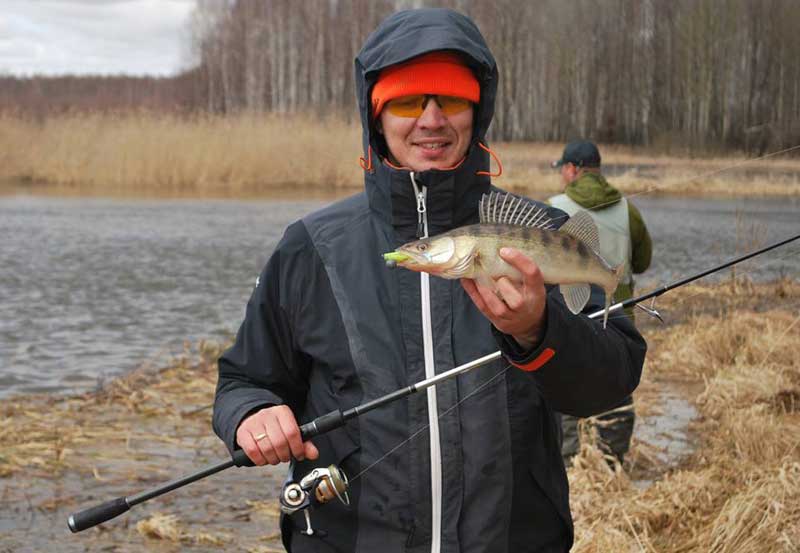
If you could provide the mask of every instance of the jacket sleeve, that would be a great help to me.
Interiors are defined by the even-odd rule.
[[[650,266],[652,254],[652,242],[647,228],[639,210],[632,203],[628,202],[629,218],[629,226],[631,238],[632,250],[631,266],[633,272],[637,274],[643,272]]]
[[[601,320],[591,320],[585,314],[573,315],[567,308],[557,287],[551,287],[548,293],[545,332],[538,346],[530,351],[522,351],[512,338],[494,329],[495,335],[504,355],[510,362],[523,370],[528,370],[545,398],[553,409],[573,416],[584,417],[598,414],[617,405],[636,388],[639,382],[647,346],[644,340],[627,317],[613,312],[609,315],[608,327],[603,329]],[[592,312],[603,307],[603,292],[592,286],[592,296],[585,312]]]
[[[222,355],[218,362],[218,378],[212,423],[214,430],[232,452],[238,448],[235,436],[238,426],[246,416],[265,406],[287,404],[297,413],[306,396],[309,361],[295,346],[293,330],[296,326],[295,314],[298,310],[299,293],[302,288],[304,277],[308,272],[304,266],[309,258],[310,241],[302,223],[296,223],[289,227],[261,273],[247,306],[244,321],[239,328],[234,345]]]

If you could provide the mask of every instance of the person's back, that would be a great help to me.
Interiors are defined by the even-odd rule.
[[[652,251],[651,239],[638,209],[607,181],[601,172],[601,156],[595,145],[587,141],[578,141],[567,144],[561,158],[552,165],[560,169],[565,188],[563,193],[549,198],[548,203],[572,216],[579,211],[587,211],[596,223],[600,240],[600,254],[611,267],[624,264],[624,271],[614,295],[614,302],[621,302],[634,296],[634,275],[644,271],[650,266]],[[601,447],[622,462],[629,448],[634,426],[635,417],[632,397],[628,397],[611,410],[596,417],[599,422],[597,432]],[[562,431],[563,435],[562,454],[567,465],[579,449],[578,420],[565,414],[562,418]],[[627,308],[626,313],[633,320],[633,308]]]

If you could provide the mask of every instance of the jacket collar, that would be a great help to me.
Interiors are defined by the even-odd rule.
[[[490,177],[476,174],[488,167],[488,155],[474,142],[464,162],[452,170],[431,170],[414,173],[417,185],[426,187],[426,205],[429,235],[435,235],[459,226],[478,222],[478,203],[482,195],[490,189]],[[365,175],[365,185],[370,207],[383,220],[392,225],[400,242],[407,242],[417,238],[418,215],[416,198],[409,170],[395,168],[374,159],[374,169]]]
[[[600,206],[607,206],[619,202],[622,196],[619,191],[608,183],[601,174],[586,172],[566,187],[565,194],[571,199],[583,207],[589,209]]]

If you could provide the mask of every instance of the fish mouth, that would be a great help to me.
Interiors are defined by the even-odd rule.
[[[402,252],[396,251],[392,252],[384,253],[383,256],[384,260],[388,262],[391,261],[397,263],[402,263],[413,258],[407,254]]]
[[[427,266],[428,262],[424,256],[419,256],[409,253],[401,251],[395,251],[382,254],[387,267],[402,267],[410,270],[417,271],[421,270],[421,267]]]

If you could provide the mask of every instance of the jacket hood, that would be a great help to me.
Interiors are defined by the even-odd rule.
[[[565,192],[568,197],[583,207],[589,209],[602,205],[605,206],[618,202],[621,198],[620,192],[606,181],[602,175],[593,173],[584,173],[582,176],[571,183],[567,186]]]
[[[379,72],[386,67],[400,63],[423,54],[439,50],[449,50],[461,54],[480,83],[481,101],[476,107],[470,153],[478,141],[485,142],[485,135],[493,116],[497,87],[498,75],[495,60],[477,26],[466,16],[450,9],[433,8],[399,11],[385,19],[367,39],[355,60],[355,77],[357,98],[362,126],[362,143],[366,158],[371,147],[372,152],[379,152],[379,144],[370,120],[370,94]],[[373,165],[380,162],[377,158],[372,161]]]

